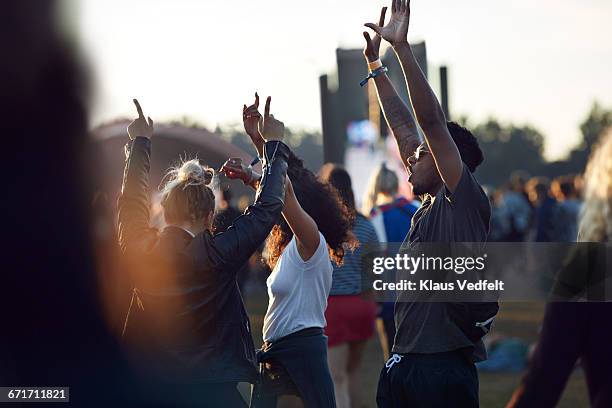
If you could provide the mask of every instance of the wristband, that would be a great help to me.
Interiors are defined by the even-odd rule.
[[[253,181],[254,179],[254,175],[253,166],[254,166],[262,160],[259,156],[256,156],[251,162],[247,168],[246,169],[248,170],[249,174],[248,180],[243,180],[246,185],[250,185]]]
[[[245,185],[250,185],[253,180],[253,171],[251,166],[249,166],[246,168],[248,175],[246,180],[242,180]]]
[[[368,62],[368,68],[370,72],[371,72],[383,66],[383,65],[380,59],[379,58],[372,62]]]
[[[370,78],[375,78],[380,75],[389,71],[387,67],[383,65],[369,73],[368,76],[361,81],[360,84],[361,87],[365,86]]]

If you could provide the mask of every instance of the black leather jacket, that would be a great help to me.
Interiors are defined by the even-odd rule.
[[[263,176],[255,201],[224,233],[213,235],[205,231],[193,237],[181,228],[170,226],[160,231],[149,227],[149,176],[151,140],[137,136],[128,148],[122,191],[119,201],[119,241],[138,295],[132,306],[127,337],[146,372],[173,382],[199,383],[253,381],[256,377],[254,345],[252,340],[250,324],[236,281],[236,274],[266,238],[279,217],[284,204],[284,187],[289,149],[284,143],[273,141],[266,143]]]

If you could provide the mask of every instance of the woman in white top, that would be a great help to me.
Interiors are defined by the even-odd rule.
[[[254,391],[252,405],[257,408],[272,406],[298,406],[335,407],[333,384],[327,363],[327,340],[323,333],[327,300],[331,286],[333,269],[331,261],[341,265],[346,246],[354,246],[354,239],[350,231],[351,214],[333,187],[320,182],[314,173],[304,168],[302,160],[291,154],[288,160],[288,176],[282,217],[272,231],[266,242],[267,263],[273,271],[267,280],[269,299],[268,309],[264,318],[263,338],[264,344],[259,354],[261,381]],[[224,173],[231,178],[238,178],[255,187],[258,176],[235,159],[230,159],[224,166]],[[257,103],[244,110],[245,128],[253,140],[257,138],[256,124],[261,116],[257,111]]]

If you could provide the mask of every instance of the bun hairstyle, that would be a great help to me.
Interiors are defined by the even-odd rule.
[[[184,161],[181,165],[170,169],[163,178],[167,180],[162,190],[161,204],[164,210],[164,216],[167,223],[171,223],[196,222],[205,218],[215,209],[215,197],[210,185],[214,177],[214,170],[205,166],[201,165],[197,159],[193,159],[188,161]]]

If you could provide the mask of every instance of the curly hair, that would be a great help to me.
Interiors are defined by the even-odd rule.
[[[447,127],[452,138],[458,149],[463,162],[467,165],[468,169],[473,173],[476,169],[484,160],[484,156],[482,151],[475,136],[467,129],[455,122],[447,122]]]
[[[326,183],[319,181],[314,173],[304,167],[303,161],[291,152],[288,161],[288,176],[292,183],[296,197],[304,211],[312,217],[327,243],[330,257],[335,264],[342,265],[346,249],[354,249],[358,243],[351,231],[354,216],[354,212],[349,209],[332,186]],[[280,217],[279,221],[273,228],[266,242],[265,251],[268,255],[266,261],[269,267],[273,269],[285,248],[294,236],[284,218]]]
[[[586,242],[594,242],[609,241],[612,237],[612,160],[609,159],[612,155],[612,128],[609,128],[602,136],[592,153],[588,162],[584,179],[584,202],[581,211],[579,233],[579,241]]]

